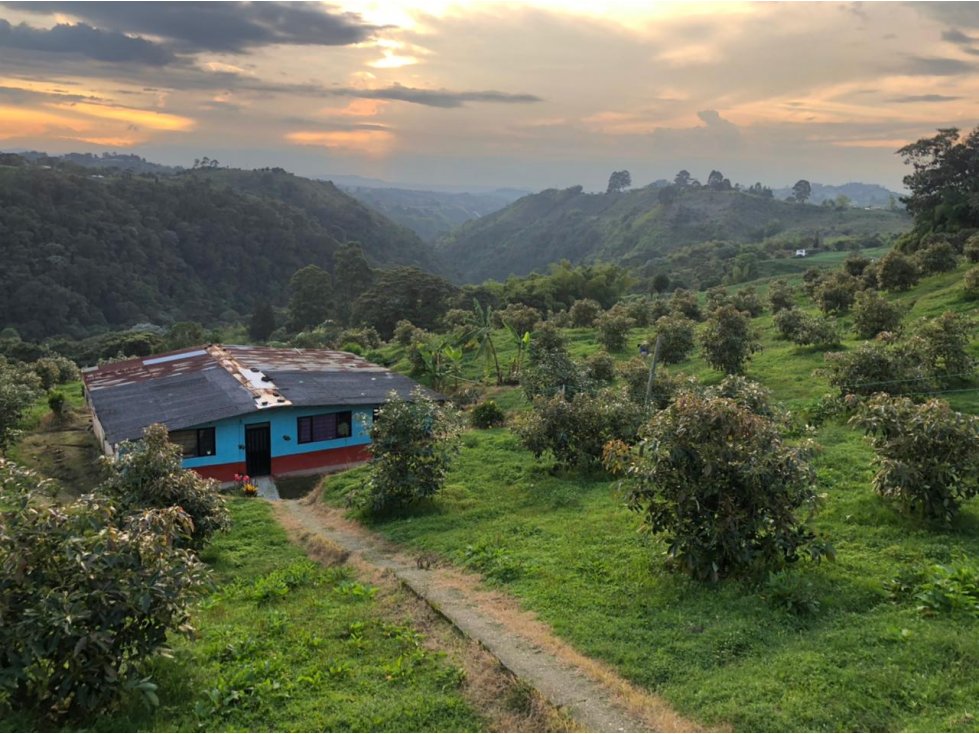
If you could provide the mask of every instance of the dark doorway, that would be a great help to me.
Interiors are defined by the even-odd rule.
[[[247,425],[245,429],[246,473],[250,476],[268,476],[271,472],[271,460],[270,427],[268,423],[263,424]]]

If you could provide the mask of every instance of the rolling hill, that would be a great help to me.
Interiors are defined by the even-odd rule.
[[[756,242],[775,237],[785,241],[787,247],[798,241],[817,237],[886,235],[901,232],[910,227],[910,218],[904,213],[881,210],[843,209],[810,205],[800,205],[734,191],[716,191],[705,188],[679,191],[675,187],[655,185],[614,194],[586,194],[580,186],[562,190],[552,189],[521,198],[504,209],[465,224],[441,240],[437,246],[452,275],[465,282],[480,282],[488,278],[503,279],[512,274],[521,275],[546,268],[549,263],[565,259],[575,263],[603,261],[637,267],[663,256],[679,246],[711,241]]]

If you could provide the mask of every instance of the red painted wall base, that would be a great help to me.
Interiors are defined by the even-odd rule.
[[[272,477],[301,473],[312,473],[318,470],[328,471],[332,468],[353,465],[367,461],[371,458],[370,445],[353,446],[272,458]],[[243,474],[247,471],[245,462],[234,462],[225,464],[197,467],[193,469],[201,476],[214,479],[222,483],[233,483],[235,474]]]

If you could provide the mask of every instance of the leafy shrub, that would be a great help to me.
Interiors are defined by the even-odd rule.
[[[825,314],[845,314],[853,303],[858,287],[857,279],[843,272],[836,272],[824,279],[815,294],[816,303]]]
[[[393,335],[394,340],[401,346],[406,346],[410,345],[414,338],[415,333],[420,330],[412,324],[410,320],[402,319],[396,323]]]
[[[569,312],[566,310],[557,310],[550,313],[548,317],[547,322],[557,328],[568,328],[572,326],[572,322]]]
[[[969,237],[964,244],[963,249],[963,253],[969,262],[975,263],[979,262],[979,232]]]
[[[108,475],[102,486],[103,491],[116,502],[122,511],[131,512],[172,507],[180,507],[192,520],[192,530],[188,542],[191,548],[200,551],[214,533],[228,527],[230,520],[224,499],[219,493],[215,483],[181,467],[181,449],[169,442],[166,428],[158,423],[147,428],[141,441],[122,443],[118,458],[107,462]]]
[[[12,706],[41,714],[52,720],[79,719],[109,709],[124,690],[138,689],[154,702],[156,686],[142,676],[144,662],[165,648],[169,632],[189,633],[189,603],[206,586],[206,570],[191,552],[180,547],[193,528],[191,518],[178,507],[145,511],[123,519],[110,502],[91,494],[67,504],[52,503],[53,487],[33,473],[0,459],[0,490],[4,498],[0,516],[0,690]]]
[[[66,398],[63,392],[57,391],[50,391],[47,397],[47,401],[49,408],[54,415],[59,417],[64,415],[66,407]]]
[[[867,395],[884,392],[895,395],[922,389],[928,386],[928,377],[906,350],[892,344],[877,342],[862,344],[852,351],[824,354],[830,384],[840,389],[842,395],[852,394]]]
[[[918,270],[914,263],[896,250],[892,250],[877,263],[876,272],[879,288],[890,291],[903,291],[907,290],[916,284],[919,278]]]
[[[975,364],[969,352],[969,345],[973,335],[974,322],[963,315],[948,311],[938,317],[921,322],[915,330],[914,334],[908,345],[911,354],[940,385],[946,386],[955,381],[969,379],[975,371]]]
[[[449,309],[440,319],[443,329],[450,331],[456,329],[464,328],[470,326],[473,320],[473,312],[469,309]],[[395,337],[397,337],[397,328],[396,326]]]
[[[359,342],[345,342],[340,345],[339,350],[345,352],[359,356],[363,356],[365,349]]]
[[[573,360],[564,348],[540,352],[530,366],[523,369],[520,380],[526,397],[531,401],[538,397],[548,397],[560,393],[569,399],[587,387],[587,379],[581,367]]]
[[[795,292],[784,280],[777,280],[770,283],[768,297],[771,310],[774,315],[781,311],[793,308],[795,304],[794,298]]]
[[[641,358],[636,357],[620,365],[617,370],[625,385],[629,399],[638,404],[644,404],[647,388],[649,387],[651,405],[661,409],[670,403],[679,392],[700,389],[695,377],[688,377],[681,374],[671,375],[666,369],[658,369],[654,376],[653,383],[649,386],[649,374],[650,364]]]
[[[615,362],[611,355],[604,351],[600,351],[590,356],[586,361],[587,373],[590,380],[597,383],[607,383],[612,382],[615,378]]]
[[[728,399],[745,408],[754,414],[770,418],[775,418],[779,412],[772,401],[771,391],[759,383],[738,375],[731,375],[724,378],[718,385],[708,388],[704,394],[709,397]]]
[[[979,267],[973,267],[965,273],[963,280],[963,296],[969,300],[979,300]]]
[[[381,336],[375,328],[371,326],[365,326],[358,329],[348,329],[341,331],[337,339],[338,342],[345,345],[356,344],[362,348],[359,354],[363,354],[366,350],[378,348],[382,342]]]
[[[592,469],[600,464],[604,445],[615,438],[629,442],[634,441],[643,416],[643,409],[620,391],[606,389],[594,395],[579,392],[570,401],[556,395],[550,398],[536,398],[532,411],[519,416],[514,429],[525,447],[532,451],[538,458],[549,451],[558,465],[570,468]]]
[[[944,614],[952,615],[962,613],[979,617],[979,565],[974,561],[966,558],[949,565],[933,565],[914,598],[919,603],[918,610],[927,615]]]
[[[550,322],[537,323],[532,334],[531,343],[528,350],[528,356],[532,362],[537,362],[543,355],[553,352],[566,352],[566,340],[557,327]]]
[[[596,318],[602,310],[601,305],[596,301],[592,299],[579,299],[574,302],[569,311],[570,320],[572,325],[576,327],[592,327]]]
[[[655,322],[655,335],[661,338],[659,356],[660,360],[666,364],[673,364],[684,361],[695,348],[694,331],[694,321],[678,316],[663,316]]]
[[[629,330],[635,326],[635,320],[629,316],[627,310],[618,304],[597,317],[594,322],[597,329],[597,341],[610,352],[621,352],[625,347]]]
[[[915,263],[921,272],[927,274],[953,271],[957,266],[957,257],[955,251],[949,242],[935,242],[915,253]]]
[[[470,414],[470,422],[473,427],[484,429],[503,425],[506,417],[504,411],[492,400],[487,400],[474,406]]]
[[[979,493],[979,417],[953,412],[947,402],[935,398],[917,406],[908,398],[877,395],[859,409],[850,422],[866,431],[875,450],[878,469],[873,480],[874,490],[883,497],[894,500],[907,511],[932,519],[951,520],[957,512],[961,503]]]
[[[731,300],[731,305],[741,311],[746,312],[752,317],[760,316],[764,312],[764,308],[753,286],[746,286],[732,295]]]
[[[60,370],[57,364],[52,360],[48,358],[41,358],[32,364],[31,367],[40,380],[42,389],[46,391],[50,390],[59,383]]]
[[[897,305],[892,303],[874,291],[865,290],[857,293],[853,311],[855,334],[864,339],[871,339],[881,332],[894,332],[899,328],[903,313],[901,308]]]
[[[713,312],[707,320],[700,339],[704,358],[710,366],[730,374],[740,373],[752,353],[761,348],[751,332],[750,320],[746,314],[731,306],[725,306]]]
[[[774,326],[780,337],[786,340],[793,341],[801,329],[806,314],[800,309],[793,307],[778,310],[773,319]]]
[[[824,347],[834,347],[839,346],[841,337],[835,320],[823,317],[807,314],[796,308],[780,310],[775,316],[774,324],[781,337],[801,346],[814,345]]]
[[[649,325],[652,321],[650,300],[644,297],[640,297],[620,302],[627,315],[634,320],[636,326],[645,327]]]
[[[721,286],[715,286],[708,289],[705,293],[705,305],[708,313],[723,306],[732,305],[732,300],[725,288]]]
[[[696,294],[684,289],[676,289],[669,300],[669,305],[672,312],[698,322],[702,320],[703,316],[698,303]]]
[[[505,309],[497,311],[495,315],[499,321],[501,326],[508,325],[520,336],[526,333],[533,331],[536,324],[541,321],[542,315],[540,311],[533,307],[517,303],[508,305]]]
[[[813,559],[832,552],[795,515],[801,510],[812,510],[815,504],[814,473],[807,460],[807,447],[790,447],[783,442],[776,423],[727,398],[705,397],[688,393],[679,395],[669,407],[653,416],[641,430],[643,450],[635,456],[629,472],[630,484],[628,502],[631,509],[642,514],[646,531],[665,534],[668,558],[684,572],[698,579],[716,580],[724,576],[769,570],[796,561],[805,548]]]
[[[8,363],[5,358],[0,357],[0,454],[9,446],[19,433],[18,428],[25,413],[40,393],[41,381],[34,371]]]
[[[843,268],[846,273],[853,277],[857,278],[861,277],[866,269],[871,263],[870,259],[859,253],[855,252],[849,255],[843,262]]]
[[[420,388],[416,388],[409,400],[400,399],[393,391],[388,400],[378,411],[370,431],[372,442],[372,456],[360,503],[371,512],[376,513],[402,508],[419,500],[432,497],[442,489],[452,458],[458,452],[458,420],[455,414],[431,400]]]

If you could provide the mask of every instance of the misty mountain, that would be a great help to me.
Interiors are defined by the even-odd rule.
[[[197,169],[170,175],[140,174],[104,169],[97,175],[66,162],[54,167],[32,164],[10,154],[0,158],[0,328],[13,327],[27,340],[61,334],[76,337],[140,322],[167,324],[188,319],[208,324],[245,318],[261,300],[284,305],[290,276],[308,263],[331,269],[333,252],[345,241],[359,241],[374,266],[413,265],[436,270],[437,262],[431,248],[414,235],[329,184],[300,178],[279,170]]]
[[[851,182],[837,186],[811,183],[811,190],[810,203],[821,204],[825,201],[834,201],[840,196],[846,196],[850,201],[850,206],[888,209],[892,203],[897,207],[904,208],[899,199],[902,194],[887,189],[881,185]],[[791,185],[783,188],[774,189],[774,194],[777,198],[784,199],[792,195]]]
[[[552,189],[521,198],[504,209],[465,224],[441,240],[437,246],[452,275],[465,282],[480,282],[488,278],[500,279],[546,269],[549,263],[565,259],[575,264],[602,261],[637,267],[663,256],[679,246],[714,241],[745,243],[778,237],[790,242],[799,238],[881,235],[905,231],[911,220],[901,212],[795,204],[736,191],[715,191],[705,187],[681,189],[657,184],[614,194],[587,194],[578,186],[562,190]]]
[[[100,154],[86,153],[69,153],[57,155],[50,155],[46,153],[37,151],[24,151],[16,154],[25,159],[43,166],[62,162],[85,168],[96,169],[113,169],[124,170],[136,173],[150,173],[167,174],[182,171],[182,167],[165,165],[151,162],[137,155],[104,152]]]
[[[453,193],[391,188],[341,187],[349,194],[363,203],[382,213],[394,222],[410,229],[425,241],[433,242],[466,222],[499,210],[529,192],[505,189],[485,193]]]

